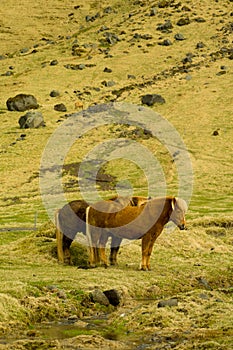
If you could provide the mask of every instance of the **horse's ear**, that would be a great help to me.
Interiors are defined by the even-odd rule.
[[[175,208],[176,199],[174,196],[171,201],[172,210],[176,209]]]

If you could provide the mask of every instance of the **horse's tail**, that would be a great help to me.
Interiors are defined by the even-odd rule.
[[[60,211],[59,209],[55,211],[55,217],[56,233],[57,249],[57,253],[58,261],[62,263],[64,263],[64,259],[63,242],[63,234],[61,230],[60,231],[59,217]]]

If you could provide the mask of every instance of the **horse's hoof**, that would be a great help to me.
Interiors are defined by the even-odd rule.
[[[142,271],[146,271],[148,269],[144,266],[143,266],[139,269]]]

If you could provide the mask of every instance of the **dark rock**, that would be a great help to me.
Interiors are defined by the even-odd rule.
[[[12,71],[8,71],[0,75],[3,76],[12,76],[13,74],[13,72]]]
[[[183,65],[184,64],[188,63],[192,63],[192,59],[193,55],[191,54],[187,54],[185,58],[183,59],[182,60]]]
[[[109,6],[105,8],[103,12],[107,14],[109,14],[115,11],[113,9],[111,6]]]
[[[86,22],[90,22],[95,20],[94,19],[92,16],[88,15],[85,17]]]
[[[217,73],[215,74],[218,76],[219,76],[223,75],[227,73],[225,70],[222,70]]]
[[[177,23],[178,26],[182,26],[190,24],[190,20],[189,17],[183,17],[179,19]]]
[[[164,24],[161,24],[157,26],[157,30],[164,32],[169,32],[173,27],[173,26],[170,20],[166,20]]]
[[[153,38],[151,34],[142,34],[141,33],[140,38],[146,40],[151,40]]]
[[[55,58],[55,60],[52,60],[50,63],[51,66],[54,66],[58,64],[58,62]]]
[[[190,12],[191,10],[188,6],[184,6],[180,9],[183,11]]]
[[[41,112],[37,111],[32,111],[28,112],[23,116],[20,117],[19,122],[18,120],[21,129],[33,128],[37,128],[43,126],[45,126],[44,120]]]
[[[95,13],[97,14],[93,16],[87,15],[85,18],[87,23],[88,22],[93,22],[98,18],[100,17],[100,13]]]
[[[6,104],[9,111],[25,111],[31,109],[35,109],[39,108],[39,106],[36,99],[33,95],[23,94],[19,94],[14,97],[7,100]]]
[[[170,6],[172,1],[170,0],[160,0],[158,3],[158,7],[161,8],[165,8]]]
[[[98,303],[102,305],[107,306],[110,304],[109,299],[107,297],[100,289],[97,288],[95,289],[90,293],[90,297],[91,299],[94,303]]]
[[[102,25],[98,31],[98,33],[101,32],[108,30],[110,30],[108,29],[110,28],[105,25],[103,25],[103,27]]]
[[[115,289],[110,289],[112,290],[108,290],[103,292],[108,299],[110,304],[114,306],[118,306],[120,304],[122,297],[121,298],[121,293]]]
[[[198,276],[197,280],[201,286],[203,286],[208,290],[212,290],[211,286],[209,284],[205,278],[199,277]]]
[[[105,67],[103,71],[103,72],[110,73],[112,72],[112,69]]]
[[[218,136],[219,135],[219,131],[217,130],[216,130],[211,134],[214,136]]]
[[[197,17],[196,19],[195,17],[195,21],[199,23],[203,23],[207,21],[202,17]]]
[[[115,81],[103,81],[101,84],[106,87],[111,87],[115,85],[116,84]]]
[[[85,67],[85,64],[79,64],[78,67],[79,70],[81,70],[85,69],[86,65]]]
[[[24,48],[20,50],[21,55],[22,54],[26,54],[25,53],[29,52],[29,48]]]
[[[147,94],[141,97],[143,98],[141,99],[142,103],[147,105],[150,106],[154,105],[155,103],[164,104],[165,102],[165,100],[161,95],[157,94]]]
[[[52,90],[50,93],[50,97],[56,97],[60,96],[60,92],[56,90]]]
[[[150,12],[150,16],[155,16],[157,13],[157,9],[155,8],[151,8]]]
[[[185,40],[185,36],[184,38],[183,34],[178,33],[176,34],[175,34],[174,38],[178,41],[180,41]]]
[[[120,39],[116,34],[108,32],[105,32],[104,35],[105,39],[106,37],[106,42],[110,44],[110,45],[114,45],[115,44],[119,41],[120,41]]]
[[[172,45],[172,43],[169,39],[164,39],[163,41],[158,44],[164,46],[168,46]]]
[[[66,112],[67,110],[66,106],[62,103],[58,104],[57,103],[54,107],[54,110],[61,112]]]
[[[170,307],[174,306],[178,306],[178,300],[175,298],[170,298],[172,299],[164,300],[160,301],[157,306],[158,306],[158,308],[162,307],[166,307],[166,306]]]
[[[131,74],[128,74],[127,78],[130,79],[136,79],[136,76]]]
[[[205,47],[205,44],[202,42],[198,42],[196,46],[197,49],[200,49]]]

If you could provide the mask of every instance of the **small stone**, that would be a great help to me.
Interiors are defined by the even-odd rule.
[[[104,13],[109,14],[113,12],[113,8],[110,6],[109,6],[104,9]]]
[[[158,25],[157,30],[159,30],[163,32],[169,32],[173,27],[173,26],[170,20],[166,20],[164,24],[162,24]]]
[[[29,52],[29,48],[24,48],[20,50],[21,55],[22,54],[26,54],[25,53]]]
[[[155,16],[157,13],[157,9],[155,8],[151,8],[150,12],[150,16]]]
[[[185,78],[185,80],[189,81],[192,80],[192,76],[191,75],[187,75]]]
[[[13,72],[12,71],[8,71],[5,73],[1,74],[1,76],[12,76],[13,74]]]
[[[183,17],[179,19],[177,23],[178,26],[182,26],[190,24],[190,20],[189,17]]]
[[[214,136],[218,136],[219,135],[219,131],[218,130],[214,130],[216,131],[213,131],[212,135]]]
[[[218,76],[219,76],[223,75],[227,73],[225,70],[222,70],[217,73],[215,74]]]
[[[136,76],[131,74],[128,74],[127,78],[130,79],[136,79]]]
[[[112,69],[105,67],[103,71],[103,72],[110,73],[112,72]]]
[[[41,112],[37,111],[30,111],[25,114],[25,115],[20,117],[19,122],[18,120],[21,129],[34,128],[38,128],[42,126],[45,126],[44,120]]]
[[[79,64],[78,67],[79,70],[81,70],[85,69],[86,65],[85,67],[85,64]]]
[[[61,112],[66,112],[67,110],[66,106],[62,103],[58,104],[57,103],[54,107],[54,110]]]
[[[115,81],[103,81],[101,84],[106,87],[111,87],[115,85],[116,85]]]
[[[162,307],[166,307],[166,306],[170,307],[174,306],[178,306],[178,300],[175,298],[170,298],[172,299],[164,300],[160,301],[157,306],[158,306],[158,308]]]
[[[54,66],[58,64],[58,62],[55,58],[55,60],[52,60],[50,63],[51,66]]]
[[[172,43],[169,39],[164,39],[163,41],[158,44],[164,46],[168,46],[172,45]]]
[[[57,292],[57,294],[58,298],[66,300],[64,299],[67,299],[67,297],[66,293],[64,291],[59,289]]]
[[[143,98],[141,99],[142,103],[147,105],[150,106],[154,105],[155,103],[164,104],[165,102],[165,100],[161,95],[157,94],[147,94],[141,97]]]
[[[207,21],[202,17],[197,17],[196,19],[195,17],[195,21],[199,23],[203,23]]]
[[[198,42],[196,46],[197,49],[200,49],[205,47],[205,44],[202,42]]]
[[[95,303],[98,303],[102,305],[107,306],[109,305],[109,301],[107,297],[100,289],[96,288],[95,290],[90,293],[91,300]]]
[[[199,277],[198,276],[197,281],[198,281],[200,285],[204,286],[207,290],[212,290],[211,286],[209,284],[205,278]]]
[[[52,90],[50,93],[50,97],[56,97],[60,96],[60,92],[56,90]]]
[[[110,304],[114,306],[118,306],[120,304],[121,300],[121,293],[115,289],[110,289],[112,290],[108,290],[104,291],[105,296],[108,298]]]
[[[174,38],[178,41],[180,41],[185,40],[185,36],[184,38],[183,34],[178,33],[176,34],[175,34]]]

